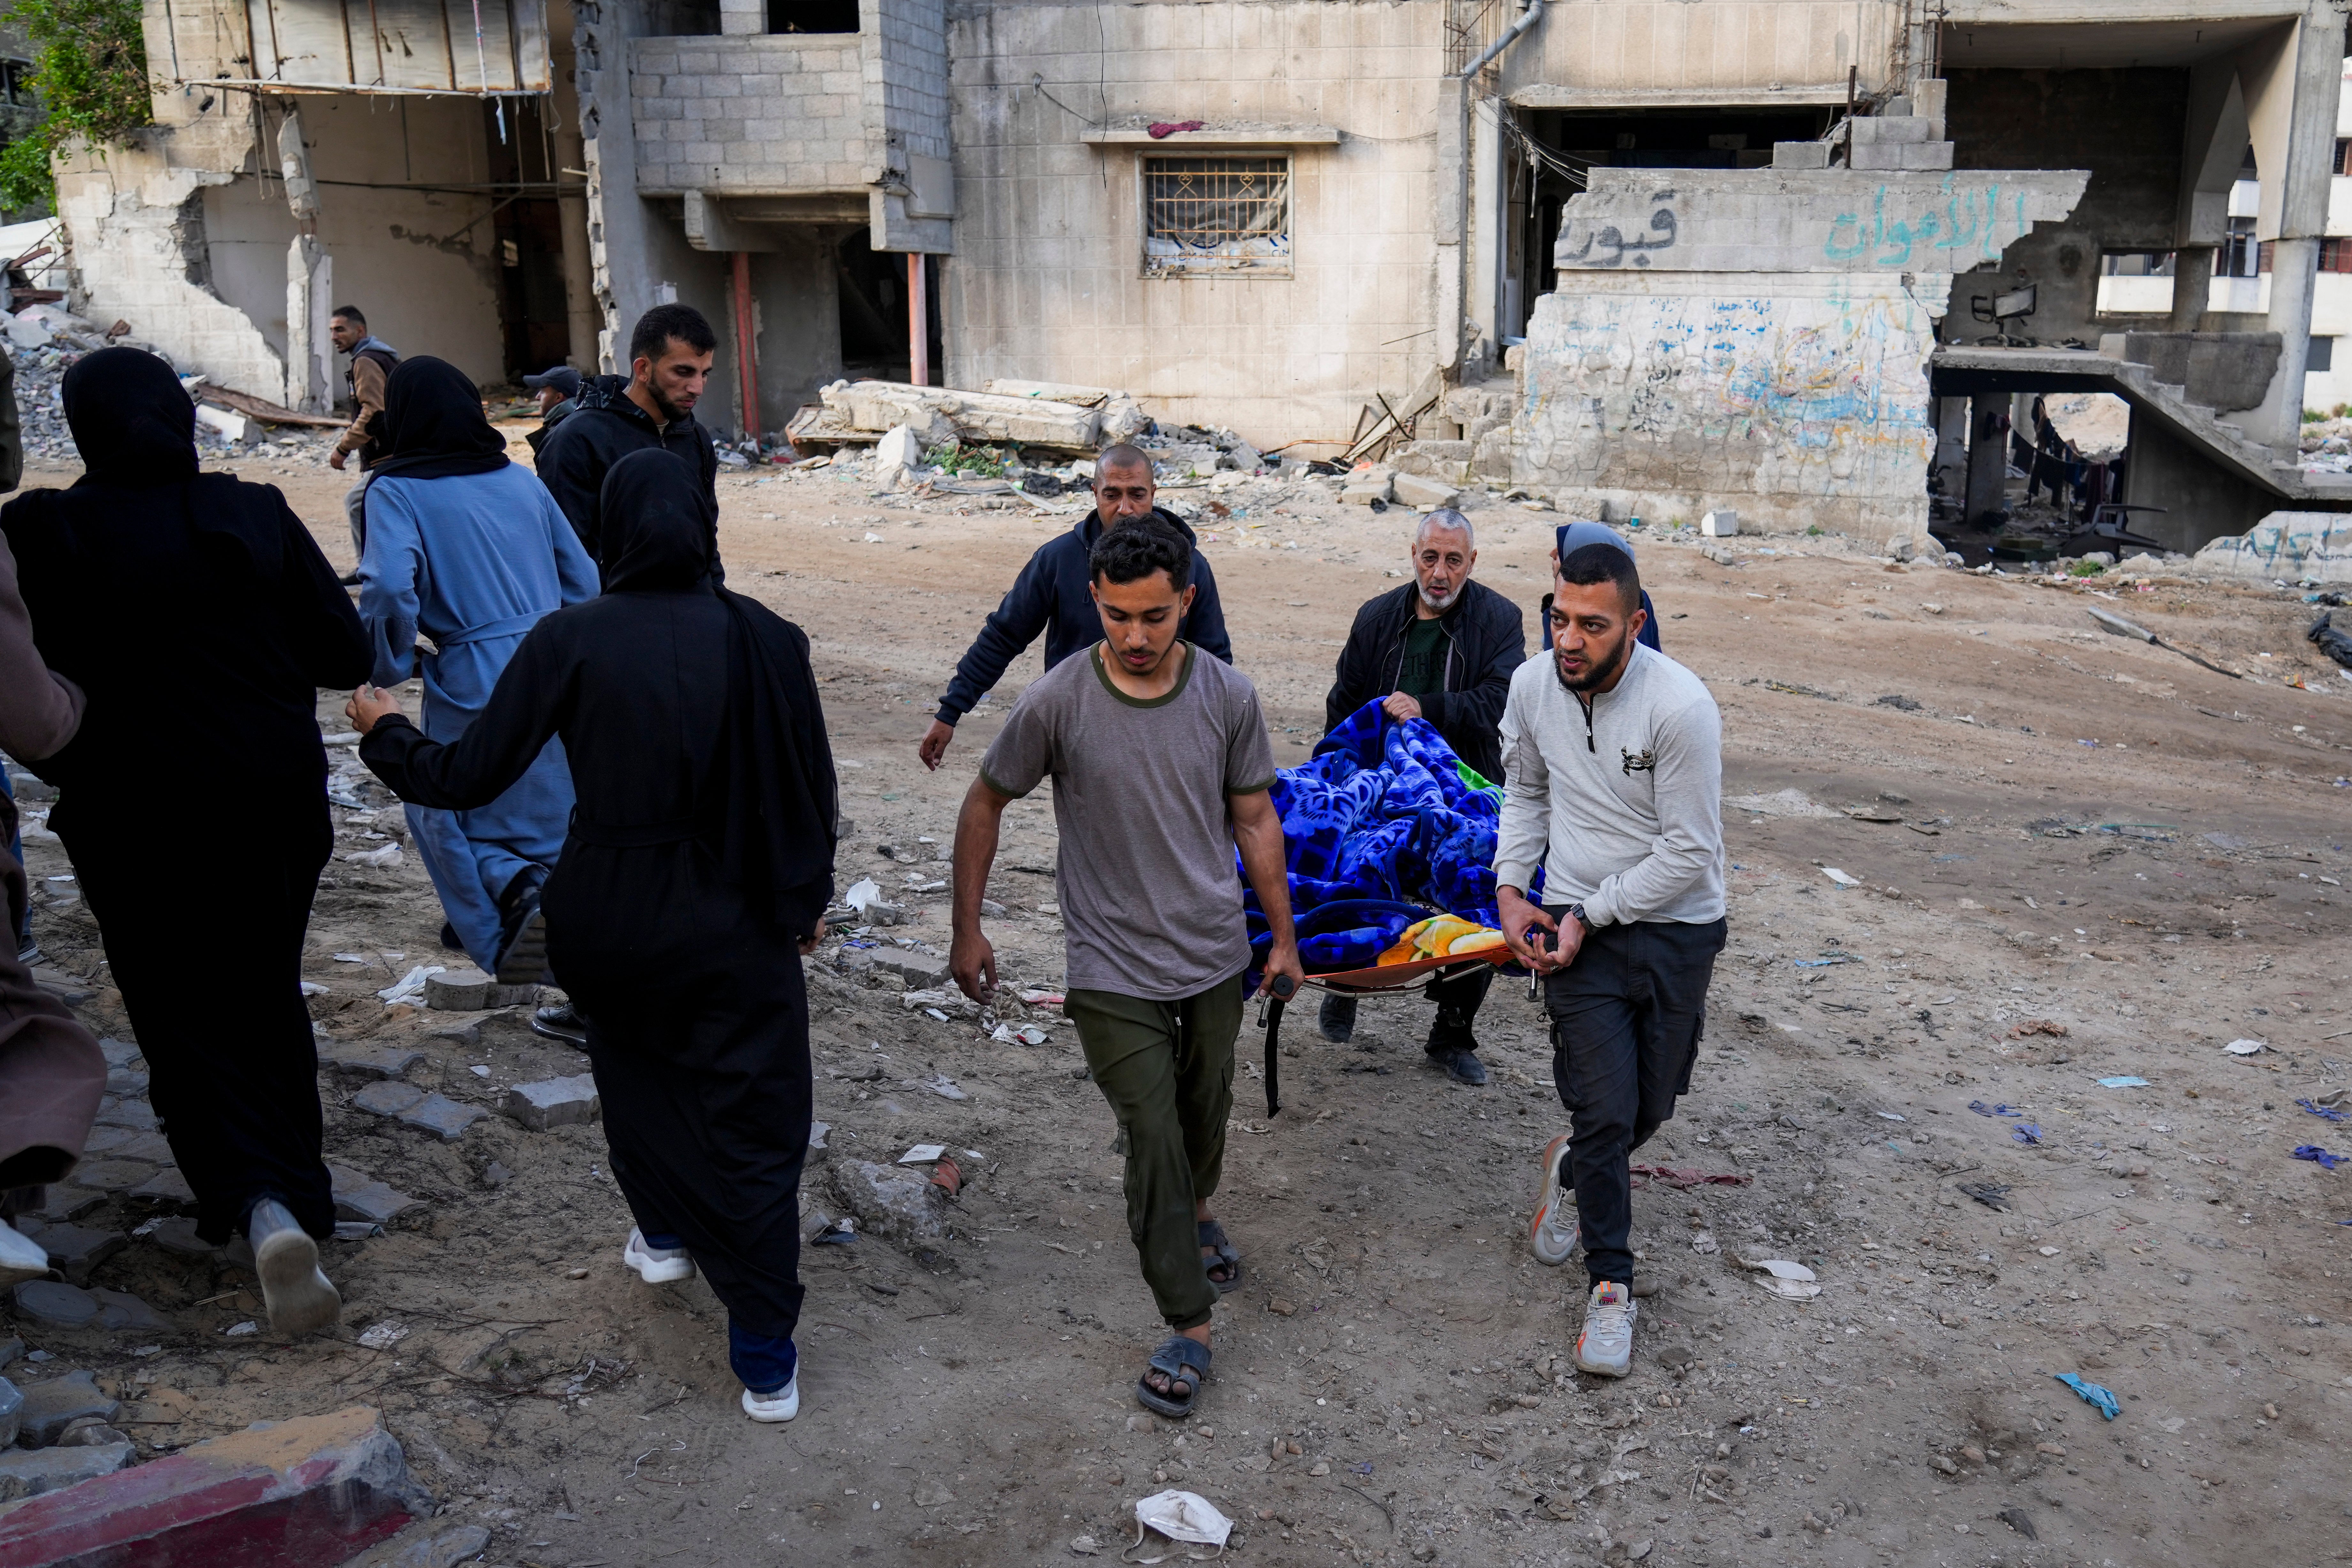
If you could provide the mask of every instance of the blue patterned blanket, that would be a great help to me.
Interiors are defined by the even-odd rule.
[[[1307,763],[1278,773],[1271,795],[1284,823],[1290,896],[1305,966],[1311,974],[1368,967],[1412,924],[1440,911],[1492,926],[1497,922],[1493,864],[1502,790],[1463,764],[1433,727],[1420,720],[1391,721],[1377,701],[1365,705],[1323,739]],[[1244,901],[1257,968],[1271,942],[1256,897],[1244,888]]]

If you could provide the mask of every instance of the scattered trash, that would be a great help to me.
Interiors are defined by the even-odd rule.
[[[401,846],[397,842],[386,844],[373,850],[352,852],[341,857],[345,863],[376,868],[395,868],[403,864],[404,857]]]
[[[253,1321],[245,1321],[228,1327],[223,1331],[227,1337],[240,1337],[252,1335],[258,1332],[258,1324]]]
[[[1981,1205],[1999,1212],[2006,1212],[2009,1206],[2005,1199],[2011,1188],[2006,1185],[1985,1182],[1958,1184],[1957,1190]]]
[[[1897,1122],[1907,1122],[1907,1118],[1898,1113],[1885,1110],[1874,1112],[1879,1118]]]
[[[2022,1038],[2037,1036],[2065,1037],[2069,1031],[2065,1025],[2050,1020],[2029,1019],[2013,1026],[2009,1032],[2010,1038]]]
[[[443,965],[419,965],[410,970],[401,980],[391,986],[378,991],[376,995],[388,1005],[416,1003],[423,997],[427,978],[446,973]]]
[[[2120,1415],[2119,1404],[2113,1393],[2099,1384],[2087,1382],[2075,1373],[2058,1373],[2053,1375],[2055,1379],[2072,1389],[2086,1402],[2097,1409],[2105,1419],[2112,1421]]]
[[[1824,967],[1841,964],[1862,963],[1861,959],[1854,955],[1840,953],[1819,959],[1801,959],[1792,961],[1795,967]]]
[[[1789,1260],[1772,1259],[1751,1261],[1734,1255],[1732,1259],[1742,1268],[1768,1276],[1756,1281],[1770,1292],[1789,1300],[1806,1300],[1820,1296],[1822,1289],[1811,1268]]]
[[[2140,1077],[2126,1075],[2119,1075],[2097,1079],[2099,1086],[2110,1088],[2149,1087],[2151,1081]]]
[[[878,884],[869,878],[853,884],[844,895],[844,902],[863,916],[870,906],[882,902],[882,894]]]
[[[2030,1517],[2021,1509],[2013,1507],[2000,1510],[1996,1514],[1997,1518],[2009,1526],[2014,1531],[2029,1540],[2038,1540],[2038,1533]]]
[[[1045,1030],[1031,1025],[1013,1026],[1000,1023],[991,1033],[991,1039],[1000,1043],[1009,1043],[1030,1047],[1043,1046],[1049,1043],[1051,1037]]]
[[[1233,1521],[1197,1494],[1173,1489],[1137,1501],[1135,1510],[1139,1529],[1138,1539],[1129,1549],[1129,1552],[1141,1546],[1153,1531],[1174,1542],[1223,1547],[1233,1529]],[[1156,1563],[1163,1559],[1127,1557],[1128,1561],[1142,1563]]]
[[[946,1145],[935,1143],[924,1143],[912,1146],[894,1163],[901,1164],[920,1164],[936,1163],[946,1153]]]
[[[2352,1121],[2352,1114],[2336,1105],[2322,1103],[2307,1098],[2296,1100],[2296,1105],[2310,1113],[2335,1121]]]
[[[1989,1107],[1979,1100],[1971,1100],[1967,1108],[1980,1115],[1988,1117],[2016,1117],[2025,1114],[2021,1108],[2010,1107],[2004,1103]]]
[[[1822,874],[1842,889],[1850,888],[1861,885],[1860,880],[1849,875],[1841,868],[1831,867],[1822,867]]]
[[[2298,1146],[2293,1152],[2293,1158],[2316,1163],[2331,1172],[2338,1165],[2352,1160],[2352,1155],[2334,1154],[2317,1145],[2306,1144]]]
[[[1018,993],[1019,1000],[1029,1005],[1059,1007],[1065,1004],[1065,994],[1040,989],[1024,989]]]
[[[2231,1042],[2222,1048],[2228,1053],[2236,1056],[2251,1056],[2268,1048],[2266,1042],[2250,1038],[2241,1038]]]
[[[931,1179],[933,1184],[942,1189],[949,1197],[955,1197],[960,1191],[962,1179],[960,1168],[952,1160],[943,1159],[938,1163]]]
[[[822,1121],[812,1121],[808,1147],[813,1150],[823,1150],[827,1148],[831,1124]]]
[[[857,1239],[854,1217],[845,1216],[835,1221],[813,1238],[812,1245],[818,1246],[852,1244]]]
[[[364,1347],[378,1351],[386,1350],[408,1337],[411,1331],[405,1326],[391,1321],[386,1321],[378,1323],[358,1335],[358,1342]]]
[[[945,1076],[940,1075],[921,1085],[940,1096],[953,1101],[961,1101],[969,1099],[968,1094]]]
[[[1691,1245],[1695,1252],[1702,1256],[1712,1256],[1717,1252],[1719,1245],[1711,1232],[1701,1229],[1691,1236]]]

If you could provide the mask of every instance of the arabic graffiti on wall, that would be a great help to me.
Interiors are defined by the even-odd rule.
[[[1767,500],[1794,508],[1822,500],[1852,501],[1896,531],[1924,510],[1926,468],[1933,448],[1925,365],[1933,345],[1930,318],[1903,290],[1844,287],[1825,295],[1793,296],[1604,292],[1546,295],[1528,326],[1514,478],[1531,485],[1699,496],[1707,504]]]
[[[1650,214],[1645,231],[1636,230],[1640,237],[1627,239],[1618,225],[1605,224],[1585,227],[1582,244],[1572,250],[1568,247],[1576,227],[1573,224],[1560,236],[1555,264],[1606,269],[1618,268],[1630,260],[1633,266],[1644,268],[1651,264],[1649,251],[1669,249],[1676,244],[1680,223],[1671,205],[1677,194],[1672,188],[1653,192],[1650,202],[1663,204]]]
[[[1955,189],[1948,179],[1940,207],[1932,196],[1925,205],[1888,217],[1889,186],[1878,186],[1868,213],[1841,212],[1836,216],[1822,245],[1822,255],[1832,261],[1847,262],[1866,258],[1876,267],[1897,268],[1923,266],[1935,252],[1956,253],[1933,270],[1963,270],[1980,261],[1996,260],[2006,245],[2029,230],[2026,192],[2013,191],[2014,221],[2002,240],[2003,193],[1998,182],[1980,189]],[[1915,251],[1924,245],[1928,250],[1915,262]]]

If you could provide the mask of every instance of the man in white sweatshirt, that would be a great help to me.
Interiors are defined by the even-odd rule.
[[[1719,710],[1703,681],[1679,664],[1637,642],[1644,621],[1639,576],[1628,553],[1599,543],[1570,552],[1557,566],[1551,657],[1529,659],[1516,671],[1501,726],[1507,784],[1496,859],[1500,923],[1514,953],[1544,978],[1554,1045],[1554,1077],[1572,1129],[1547,1147],[1532,1247],[1540,1262],[1563,1264],[1583,1237],[1591,1294],[1573,1359],[1581,1371],[1619,1377],[1629,1373],[1635,1308],[1632,1293],[1630,1153],[1671,1116],[1675,1098],[1689,1088],[1715,957],[1726,942]],[[1538,862],[1544,869],[1543,908],[1525,897]]]

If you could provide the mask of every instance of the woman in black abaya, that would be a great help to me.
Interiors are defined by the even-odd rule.
[[[361,757],[402,799],[428,807],[465,810],[495,799],[560,734],[579,799],[570,836],[542,893],[550,966],[583,1016],[615,1175],[636,1222],[624,1260],[651,1279],[679,1278],[698,1265],[729,1310],[730,1358],[754,1420],[788,1421],[797,1412],[798,1191],[811,1123],[811,1077],[802,956],[814,945],[832,889],[835,781],[804,633],[713,581],[715,509],[692,469],[675,454],[650,448],[614,464],[602,488],[604,596],[550,613],[528,634],[468,731],[448,745],[427,741],[380,689],[356,692],[348,710],[364,738]]]
[[[294,1332],[333,1322],[341,1303],[318,1265],[317,1240],[333,1234],[310,1019],[300,989],[300,952],[318,875],[332,849],[316,689],[365,679],[370,659],[357,615],[308,531],[274,488],[198,471],[192,402],[169,366],[145,352],[115,347],[82,358],[63,377],[63,406],[87,471],[69,489],[27,491],[0,511],[44,660],[87,693],[87,714],[73,742],[31,768],[61,790],[49,822],[66,844],[152,1076],[152,1102],[197,1205],[197,1236],[218,1244],[241,1228],[252,1240],[272,1325]],[[226,959],[206,934],[226,934],[238,948]]]

